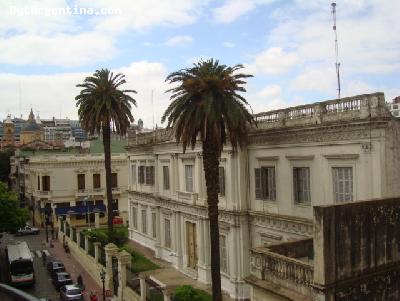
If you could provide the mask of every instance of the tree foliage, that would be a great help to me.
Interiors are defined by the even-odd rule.
[[[219,162],[224,145],[229,142],[233,151],[247,144],[249,126],[256,125],[255,119],[247,109],[248,104],[246,100],[241,94],[246,91],[244,87],[245,79],[252,76],[238,72],[244,67],[242,65],[228,66],[219,64],[217,60],[211,59],[197,63],[191,68],[184,69],[170,74],[166,80],[175,86],[167,92],[172,92],[171,103],[162,117],[162,122],[168,121],[167,127],[173,129],[177,141],[182,143],[184,153],[188,145],[193,149],[200,137],[202,145],[203,165],[205,176],[207,192],[208,214],[210,225],[212,296],[214,301],[222,301],[220,267],[218,209],[218,194],[220,190],[219,183],[214,179],[219,179]]]
[[[4,182],[8,182],[9,181],[10,167],[10,158],[13,154],[13,150],[7,150],[0,152],[0,181]]]
[[[93,75],[85,78],[83,83],[76,86],[81,89],[80,94],[75,97],[78,113],[82,128],[91,134],[102,134],[104,147],[106,179],[108,228],[111,232],[113,229],[113,208],[112,199],[111,176],[111,125],[118,135],[125,135],[131,123],[134,119],[131,112],[131,105],[136,105],[136,101],[128,94],[137,92],[134,90],[122,90],[121,86],[126,83],[125,76],[120,73],[115,75],[107,69],[96,70]]]
[[[9,190],[7,186],[4,182],[0,182],[0,232],[9,232],[13,233],[17,231],[21,227],[25,225],[28,218],[28,212],[26,208],[20,208],[17,196],[14,192]]]

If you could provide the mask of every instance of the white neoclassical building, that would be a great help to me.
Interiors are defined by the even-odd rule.
[[[244,149],[234,154],[228,146],[224,150],[221,157],[219,181],[221,188],[219,205],[220,209],[220,241],[222,289],[233,298],[263,300],[263,293],[244,280],[252,274],[250,250],[254,248],[312,237],[313,233],[313,206],[399,195],[400,122],[393,117],[386,108],[383,93],[375,93],[317,103],[257,114],[258,128],[250,130],[250,144]],[[172,263],[179,270],[204,283],[210,283],[210,248],[206,201],[206,192],[201,145],[183,154],[181,145],[177,145],[165,129],[149,133],[136,134],[130,137],[128,153],[129,171],[128,195],[129,207],[129,231],[131,239],[154,250],[157,256]]]

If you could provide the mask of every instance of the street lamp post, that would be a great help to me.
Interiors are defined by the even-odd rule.
[[[101,270],[100,275],[102,282],[103,297],[103,301],[105,301],[105,278],[106,274],[104,270]]]
[[[86,207],[86,216],[88,224],[88,228],[90,228],[90,220],[89,205],[89,196],[88,196],[84,198],[84,202]]]

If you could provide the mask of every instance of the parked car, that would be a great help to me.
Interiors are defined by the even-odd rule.
[[[67,272],[57,272],[52,275],[52,281],[57,290],[60,290],[61,287],[65,285],[73,284],[73,282],[70,276]]]
[[[60,300],[63,301],[79,301],[83,300],[83,297],[81,288],[74,284],[70,285],[66,285],[60,288]]]
[[[16,234],[17,236],[28,235],[36,235],[40,233],[40,230],[38,228],[32,227],[28,225],[24,227],[19,229]]]
[[[58,272],[65,272],[65,267],[63,263],[61,261],[57,260],[49,260],[46,265],[47,267],[47,269],[52,275]]]

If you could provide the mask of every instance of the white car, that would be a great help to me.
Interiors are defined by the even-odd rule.
[[[37,234],[36,235],[40,233],[40,230],[38,228],[32,227],[27,225],[27,226],[24,227],[19,229],[16,234],[17,236],[28,235],[32,234],[33,235]]]

